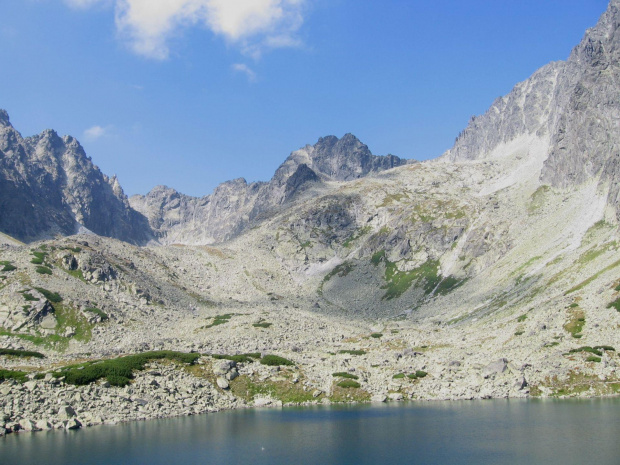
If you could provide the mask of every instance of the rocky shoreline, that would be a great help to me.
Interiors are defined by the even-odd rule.
[[[500,359],[469,373],[462,371],[460,361],[449,362],[444,370],[418,379],[403,375],[380,380],[363,370],[352,368],[343,373],[325,374],[324,379],[309,380],[299,366],[266,366],[259,363],[242,363],[203,356],[192,366],[164,360],[151,362],[141,371],[136,373],[132,383],[124,387],[111,386],[105,379],[82,387],[70,384],[48,372],[45,376],[31,374],[28,381],[22,383],[12,380],[6,380],[0,384],[0,436],[11,433],[43,431],[53,429],[75,429],[104,424],[113,425],[119,423],[216,412],[222,410],[242,408],[293,405],[420,400],[448,401],[499,398],[554,397],[574,396],[591,397],[613,394],[613,390],[606,392],[600,390],[603,384],[578,392],[564,393],[540,386],[531,389],[525,377],[531,366],[516,367],[505,359]],[[361,381],[360,388],[339,388],[337,375]],[[606,355],[609,373],[614,373],[617,355]],[[599,382],[605,383],[605,376],[598,376]]]

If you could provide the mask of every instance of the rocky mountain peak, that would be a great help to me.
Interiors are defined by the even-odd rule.
[[[7,111],[3,109],[0,109],[0,126],[5,126],[12,127],[10,122],[9,115]]]

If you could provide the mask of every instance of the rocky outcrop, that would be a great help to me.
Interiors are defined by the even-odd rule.
[[[77,140],[69,136],[60,137],[54,130],[47,130],[37,136],[24,138],[13,128],[5,111],[0,109],[0,212],[0,231],[25,242],[57,235],[70,235],[84,230],[138,244],[146,243],[151,237],[149,225],[145,218],[131,208],[116,177],[108,178],[94,165]]]
[[[567,61],[552,63],[540,69],[532,77],[516,86],[507,96],[497,99],[484,115],[472,118],[468,126],[458,137],[453,148],[442,157],[452,161],[484,159],[492,156],[494,149],[521,136],[537,137],[548,141],[548,154],[540,175],[541,183],[563,188],[580,184],[594,177],[599,178],[602,187],[610,185],[608,202],[616,208],[620,219],[620,186],[617,181],[620,170],[620,96],[620,29],[620,0],[611,0],[607,9],[596,26],[587,31],[582,41],[572,52]]]

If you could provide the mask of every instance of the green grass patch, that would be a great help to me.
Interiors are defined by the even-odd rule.
[[[273,325],[271,324],[273,323],[263,322],[258,322],[260,323],[255,323],[251,326],[255,327],[264,328],[268,328]]]
[[[260,353],[247,353],[245,354],[230,355],[224,354],[211,354],[211,357],[215,359],[224,359],[233,361],[237,363],[253,363],[256,359],[260,359]]]
[[[597,362],[595,363],[601,362],[601,358],[596,356],[589,356],[586,358],[586,362]]]
[[[581,338],[581,332],[582,332],[586,322],[585,317],[585,313],[582,311],[577,311],[573,310],[570,315],[569,321],[564,325],[564,329],[568,332],[575,338]]]
[[[293,366],[294,362],[279,356],[273,355],[265,355],[260,361],[261,364],[269,366]]]
[[[405,374],[403,373],[399,373],[394,375],[393,375],[392,379],[403,379],[405,378]]]
[[[17,267],[9,263],[4,265],[1,271],[4,272],[9,272],[13,271],[17,269]]]
[[[335,377],[351,379],[356,380],[360,378],[356,375],[346,372],[335,372],[337,373],[333,373],[332,376]]]
[[[11,379],[22,383],[26,382],[27,378],[26,377],[27,373],[22,371],[17,371],[2,369],[0,369],[0,382]]]
[[[517,322],[523,322],[527,319],[527,315],[525,314],[523,315],[522,315],[517,318]]]
[[[426,372],[421,370],[418,370],[414,373],[408,374],[407,377],[413,380],[423,378],[427,376],[427,374]]]
[[[337,387],[338,386],[345,389],[357,388],[359,388],[362,386],[356,381],[347,379],[337,383]]]
[[[353,355],[358,356],[366,354],[366,351],[362,350],[339,350],[338,353],[343,354]]]
[[[35,301],[39,301],[41,299],[36,298],[31,294],[25,291],[22,291],[20,292],[26,301],[31,302]]]
[[[37,273],[45,275],[52,275],[52,270],[46,266],[37,266],[35,270]]]
[[[608,304],[607,304],[606,308],[613,308],[620,312],[620,297],[618,297],[618,298]]]
[[[286,404],[287,403],[297,404],[308,402],[315,400],[311,390],[304,391],[302,382],[294,383],[288,380],[273,381],[269,380],[262,381],[245,375],[241,375],[230,382],[230,391],[237,397],[243,398],[247,401],[252,401],[256,396],[261,397],[268,397],[279,400]]]
[[[109,316],[104,312],[100,309],[95,307],[89,307],[84,309],[85,312],[91,313],[96,315],[100,317],[101,321],[105,321],[109,320]]]
[[[213,322],[209,325],[207,325],[203,328],[209,328],[227,323],[228,323],[234,314],[224,314],[222,315],[218,315],[213,318]]]
[[[39,258],[32,258],[31,261],[32,264],[41,265],[44,263],[44,260]]]
[[[346,240],[343,243],[343,247],[348,248],[352,245],[353,242],[357,240],[371,231],[371,226],[367,226],[360,229],[350,237]]]
[[[595,355],[600,356],[602,355],[602,353],[599,349],[588,346],[585,346],[574,349],[571,349],[568,354],[584,352],[591,353]]]
[[[34,351],[18,350],[16,349],[0,348],[0,356],[5,355],[19,357],[25,357],[46,358],[42,353]]]
[[[45,296],[45,298],[49,301],[53,303],[59,303],[63,301],[63,299],[58,293],[54,292],[52,292],[44,288],[39,287],[35,287],[35,289]]]
[[[569,294],[577,291],[581,289],[589,284],[595,280],[600,276],[606,272],[611,270],[619,266],[620,266],[620,260],[615,262],[596,273],[587,279],[578,284],[567,291],[566,291],[564,295],[568,295]]]
[[[384,335],[381,333],[372,333],[371,332],[370,337],[375,338],[377,339],[382,337]]]
[[[142,371],[147,363],[153,360],[166,359],[192,365],[198,360],[201,354],[193,353],[186,353],[171,351],[155,351],[121,357],[114,359],[95,361],[66,367],[54,373],[55,377],[65,377],[65,382],[74,385],[85,385],[90,384],[105,377],[111,385],[118,386],[127,386],[133,378],[133,371]]]
[[[332,271],[331,271],[323,278],[323,282],[325,283],[335,276],[344,277],[348,275],[354,268],[353,263],[345,262],[335,267]]]

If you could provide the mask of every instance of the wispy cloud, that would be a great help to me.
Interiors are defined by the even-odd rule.
[[[237,63],[239,64],[234,64],[233,63],[232,68],[235,72],[245,74],[248,79],[250,82],[254,82],[256,79],[256,73],[250,68],[245,64],[243,64]]]
[[[87,8],[96,4],[113,2],[115,6],[115,19],[118,32],[134,52],[147,57],[157,59],[166,59],[170,54],[169,43],[170,39],[181,34],[184,29],[196,26],[207,28],[217,35],[221,36],[229,43],[239,47],[244,54],[257,58],[267,49],[298,46],[300,42],[297,33],[303,22],[303,14],[307,0],[63,0],[74,8]]]
[[[91,141],[96,140],[100,138],[106,134],[107,130],[107,129],[98,125],[95,125],[85,130],[83,134],[84,134],[84,138]]]

